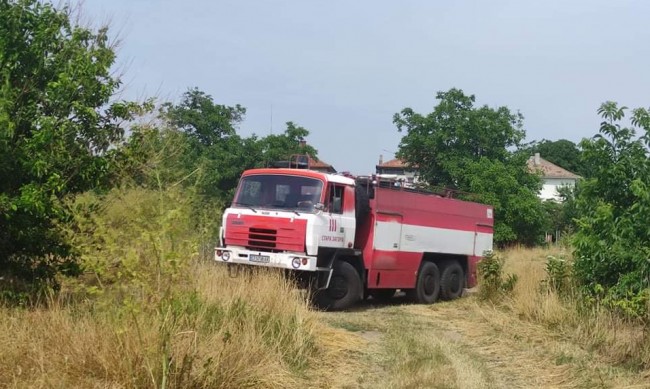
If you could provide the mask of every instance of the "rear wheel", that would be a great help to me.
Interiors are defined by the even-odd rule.
[[[423,262],[419,271],[415,289],[408,291],[406,295],[415,301],[415,302],[425,304],[432,304],[437,300],[440,292],[440,273],[438,267],[433,262]]]
[[[451,300],[460,297],[462,293],[464,285],[464,272],[461,266],[458,262],[454,261],[449,263],[443,268],[440,279],[440,297],[445,300]]]
[[[360,300],[362,289],[362,285],[361,280],[357,271],[350,263],[344,261],[336,260],[333,265],[333,272],[328,289],[315,291],[314,296],[314,302],[317,307],[326,310],[343,310],[349,308]]]

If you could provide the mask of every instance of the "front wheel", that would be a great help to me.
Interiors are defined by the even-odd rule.
[[[331,311],[336,310],[343,310],[349,308],[360,300],[362,289],[362,282],[356,269],[349,263],[344,261],[336,260],[333,265],[333,272],[328,289],[314,291],[314,303],[318,308]]]
[[[415,289],[407,291],[407,296],[418,303],[425,304],[431,304],[437,301],[440,291],[440,273],[437,265],[431,262],[423,262],[418,275]]]

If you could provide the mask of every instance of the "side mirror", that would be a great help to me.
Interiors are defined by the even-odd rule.
[[[314,208],[315,210],[320,212],[324,210],[324,204],[319,202],[314,205]]]

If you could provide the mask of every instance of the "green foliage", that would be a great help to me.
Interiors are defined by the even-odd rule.
[[[165,103],[162,108],[163,114],[167,117],[171,124],[184,132],[201,144],[205,146],[211,146],[216,144],[230,136],[236,135],[235,126],[243,120],[246,110],[239,105],[232,107],[223,105],[215,104],[212,97],[197,88],[193,88],[184,93],[181,101],[177,106],[170,103]]]
[[[480,280],[479,287],[479,297],[484,300],[497,301],[507,293],[513,290],[518,279],[516,274],[512,274],[504,275],[503,268],[505,259],[495,253],[490,251],[485,253],[483,258],[478,264],[478,275]]]
[[[154,295],[164,295],[176,280],[186,274],[190,259],[189,253],[196,253],[197,243],[197,234],[194,221],[191,216],[192,198],[177,187],[161,191],[138,188],[113,189],[106,195],[96,195],[89,192],[76,197],[70,204],[73,218],[69,224],[68,239],[75,248],[80,259],[80,265],[85,276],[81,280],[86,286],[103,288],[111,286],[128,294],[135,289]]]
[[[643,289],[639,292],[630,289],[623,293],[622,292],[622,288],[612,289],[600,302],[603,305],[625,317],[638,319],[647,325],[650,324],[650,288]]]
[[[453,88],[446,92],[438,92],[436,98],[440,101],[432,112],[425,116],[414,112],[411,108],[406,108],[394,116],[394,122],[400,131],[406,130],[407,134],[402,139],[398,156],[410,163],[418,166],[420,177],[428,182],[438,185],[456,187],[458,178],[456,170],[469,160],[474,161],[484,158],[505,162],[511,156],[507,148],[518,146],[525,136],[525,132],[521,128],[522,118],[521,114],[512,114],[506,106],[493,109],[486,106],[474,108],[475,97],[465,95],[462,90]]]
[[[573,290],[573,280],[572,263],[563,255],[556,256],[552,255],[548,255],[546,265],[546,279],[543,280],[543,285],[550,290],[557,293],[558,295],[566,297]]]
[[[211,96],[195,88],[185,92],[179,104],[164,103],[160,111],[160,117],[163,122],[154,124],[163,138],[169,135],[178,142],[183,142],[185,150],[174,162],[181,174],[189,174],[192,170],[197,172],[193,180],[187,182],[194,186],[201,195],[214,197],[225,198],[236,185],[239,176],[244,169],[254,166],[256,155],[256,138],[242,139],[236,132],[236,127],[243,119],[246,110],[238,104],[234,107],[216,104]],[[174,131],[183,134],[184,138],[174,135]]]
[[[261,156],[256,166],[261,167],[267,166],[270,162],[288,160],[292,155],[299,154],[307,154],[315,158],[317,154],[316,150],[310,146],[301,144],[309,134],[309,131],[302,127],[298,126],[292,122],[286,122],[287,129],[283,133],[278,135],[272,134],[260,139],[258,143]]]
[[[129,103],[108,103],[121,82],[110,74],[115,55],[105,27],[95,31],[75,25],[70,21],[70,8],[58,9],[35,0],[13,1],[0,1],[0,275],[18,282],[36,283],[49,280],[58,272],[71,274],[77,271],[74,258],[70,256],[70,247],[63,239],[57,221],[66,219],[67,211],[61,200],[64,196],[103,185],[109,168],[109,147],[122,136],[121,121],[130,119],[139,106]]]
[[[196,172],[192,180],[186,181],[193,185],[201,196],[215,197],[225,201],[231,196],[241,174],[244,170],[256,167],[263,167],[276,160],[288,160],[292,154],[305,154],[316,155],[316,150],[309,146],[304,146],[300,144],[309,133],[306,129],[288,121],[285,133],[260,138],[254,135],[245,139],[236,133],[236,127],[243,119],[246,110],[238,105],[232,107],[216,104],[211,96],[195,88],[184,93],[181,103],[176,105],[167,103],[162,106],[160,117],[164,123],[156,123],[162,137],[173,136],[175,142],[184,142],[186,149],[174,163],[178,168],[178,172],[185,175]],[[137,155],[140,139],[136,137],[131,140],[135,143],[126,147],[136,148],[128,155]],[[175,132],[185,135],[185,140],[171,133]],[[150,132],[151,127],[143,129]]]
[[[493,205],[495,210],[495,242],[502,244],[518,242],[529,245],[538,243],[543,234],[543,209],[537,193],[541,187],[540,179],[527,171],[527,154],[509,150],[519,146],[526,133],[521,129],[522,115],[512,114],[506,107],[492,108],[485,106],[478,108],[473,107],[475,96],[466,96],[461,90],[452,89],[447,92],[440,92],[436,95],[439,102],[432,112],[425,116],[418,114],[408,107],[394,117],[394,122],[400,131],[407,130],[401,141],[398,156],[418,168],[421,178],[433,186],[445,186],[476,194],[471,199]]]
[[[460,171],[456,174],[458,181],[466,191],[476,194],[469,199],[492,205],[494,209],[495,220],[494,239],[498,244],[517,242],[528,245],[533,245],[539,243],[543,232],[543,210],[539,199],[531,188],[536,188],[539,183],[538,178],[528,173],[525,167],[520,161],[524,159],[522,155],[512,155],[506,162],[482,158],[475,162],[470,162]]]
[[[580,182],[577,182],[575,187],[559,187],[558,190],[560,201],[547,200],[543,202],[547,218],[546,221],[545,230],[551,232],[558,230],[564,233],[570,233],[575,230],[576,226],[577,211],[576,208],[576,194],[579,190],[580,186]]]
[[[575,269],[578,279],[587,291],[597,295],[597,288],[602,288],[605,296],[611,300],[635,301],[634,306],[643,306],[643,301],[647,302],[648,290],[650,286],[650,230],[647,225],[650,218],[650,161],[648,148],[650,144],[650,114],[644,109],[634,109],[631,122],[633,127],[622,127],[620,122],[625,116],[626,107],[619,108],[613,101],[602,105],[599,112],[603,117],[599,135],[582,142],[583,160],[587,170],[587,178],[582,184],[576,201],[578,229],[573,241],[575,249]],[[638,128],[644,132],[639,138],[636,134]],[[626,311],[635,312],[634,308]]]

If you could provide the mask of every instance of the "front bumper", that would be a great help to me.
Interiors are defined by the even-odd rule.
[[[247,249],[235,247],[217,247],[215,250],[215,261],[221,263],[247,265],[278,268],[293,270],[308,271],[329,271],[329,268],[321,268],[317,267],[317,257],[294,253],[273,253],[247,250]]]

